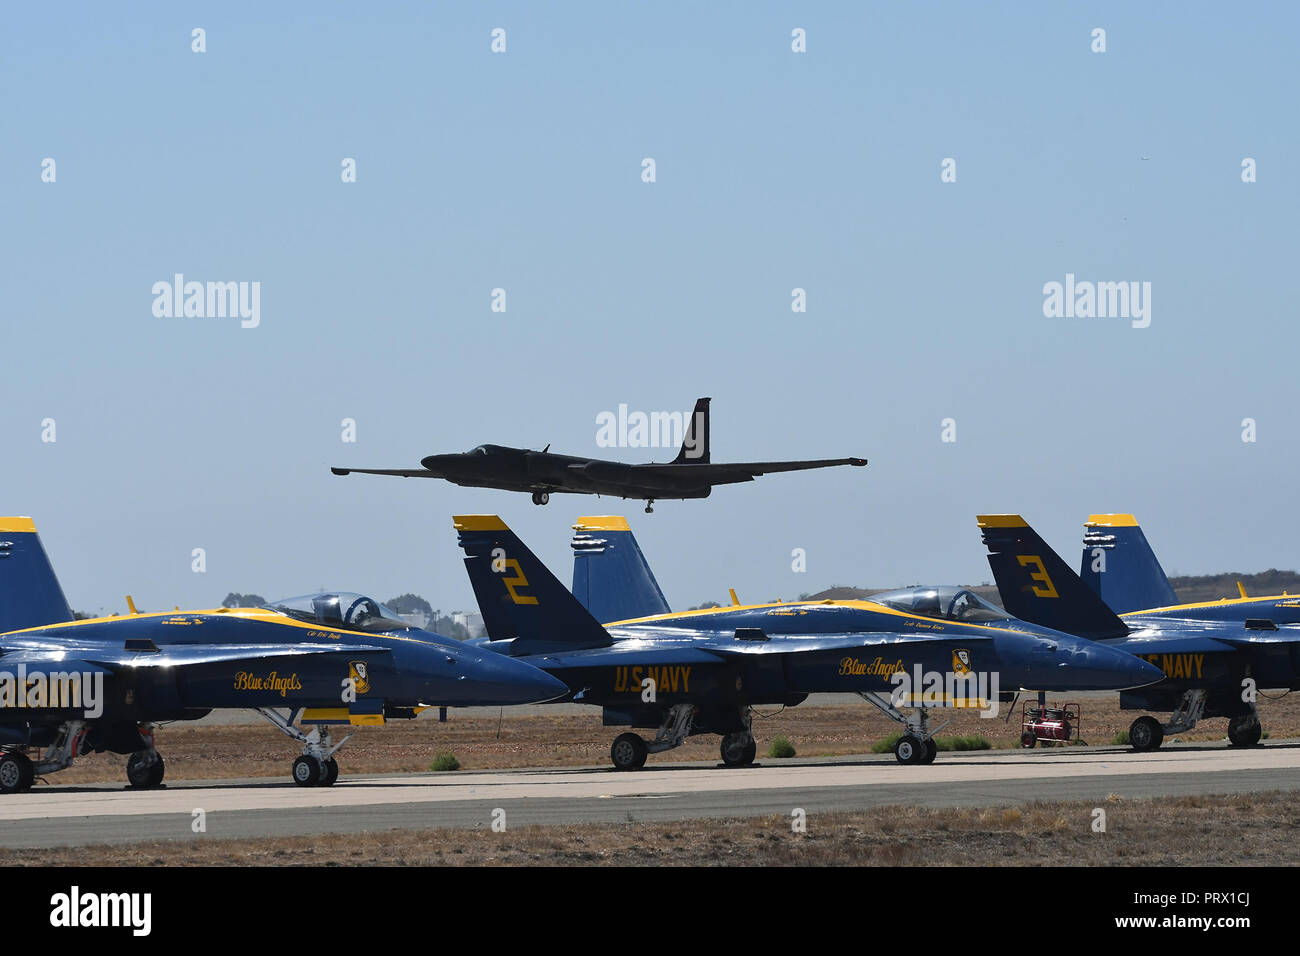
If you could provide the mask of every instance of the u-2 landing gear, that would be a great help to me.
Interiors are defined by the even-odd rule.
[[[549,501],[549,493],[540,491],[536,491],[532,493],[532,500],[534,504],[539,506],[546,505]]]
[[[892,720],[904,725],[906,731],[895,744],[894,753],[899,763],[905,765],[932,764],[937,756],[937,747],[930,729],[928,708],[919,707],[916,715],[905,715],[894,706],[891,700],[871,692],[857,692],[859,696],[874,706]],[[938,730],[952,721],[946,721]]]
[[[302,744],[304,753],[293,762],[291,775],[294,782],[300,786],[331,786],[338,780],[339,768],[332,756],[351,738],[350,734],[334,745],[327,725],[315,726],[308,734],[293,726],[294,713],[287,718],[271,708],[257,708],[257,712],[273,724],[283,733]]]

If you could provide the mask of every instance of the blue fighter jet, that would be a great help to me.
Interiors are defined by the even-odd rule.
[[[532,666],[412,626],[368,596],[343,592],[309,595],[258,608],[135,614],[75,621],[30,518],[0,517],[0,793],[30,789],[36,777],[67,768],[81,754],[108,751],[128,755],[127,778],[134,787],[158,786],[165,765],[154,744],[154,728],[161,722],[197,719],[218,708],[253,708],[303,747],[291,770],[295,784],[332,785],[339,774],[334,755],[346,741],[332,742],[330,725],[383,724],[387,718],[411,718],[427,706],[503,705],[544,701],[568,693],[563,683]]]
[[[728,766],[752,763],[757,749],[751,730],[751,710],[758,705],[797,705],[811,693],[852,691],[906,728],[894,750],[899,763],[931,763],[936,755],[928,712],[936,707],[974,707],[991,714],[995,701],[1023,688],[1057,691],[1136,688],[1161,679],[1159,669],[1126,653],[1016,620],[963,587],[911,588],[874,596],[872,600],[778,603],[670,613],[622,518],[582,519],[577,527],[584,541],[573,593],[566,589],[497,516],[456,516],[465,563],[488,633],[481,646],[533,664],[563,680],[573,700],[602,707],[605,725],[658,729],[652,742],[630,731],[614,740],[610,756],[617,770],[643,767],[648,754],[676,748],[691,734],[720,734],[722,762]]]
[[[1151,716],[1138,717],[1129,728],[1130,745],[1139,752],[1159,748],[1166,734],[1186,732],[1204,718],[1229,717],[1228,738],[1234,747],[1257,744],[1263,734],[1255,704],[1258,690],[1300,690],[1300,598],[1287,595],[1180,604],[1133,515],[1092,515],[1086,523],[1081,575],[1077,575],[1019,515],[982,515],[978,519],[1002,600],[1009,611],[1026,620],[1105,643],[1160,667],[1164,680],[1155,686],[1120,694],[1121,709],[1170,711],[1170,720],[1162,722]]]

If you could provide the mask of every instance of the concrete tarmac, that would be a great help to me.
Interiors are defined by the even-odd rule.
[[[155,790],[130,790],[121,785],[40,786],[27,793],[0,797],[0,847],[23,848],[182,839],[257,838],[314,833],[348,833],[398,828],[489,827],[494,810],[504,809],[508,826],[651,821],[786,814],[798,807],[810,814],[900,804],[938,807],[1003,805],[1042,800],[1105,800],[1109,795],[1130,798],[1300,789],[1300,741],[1270,741],[1264,746],[1242,749],[1216,744],[1171,745],[1146,755],[1115,747],[941,754],[933,766],[900,766],[891,755],[765,761],[744,769],[701,763],[652,763],[639,772],[621,773],[605,767],[359,776],[343,775],[333,788],[302,788],[285,779],[172,782]],[[206,833],[193,832],[196,810],[204,811]]]

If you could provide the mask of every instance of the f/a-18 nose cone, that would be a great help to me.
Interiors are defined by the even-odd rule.
[[[486,650],[467,660],[466,674],[461,675],[461,682],[474,684],[477,703],[484,705],[503,705],[548,702],[567,695],[570,689],[563,682],[531,664]]]
[[[1073,690],[1122,690],[1146,686],[1162,680],[1165,675],[1161,669],[1125,651],[1083,639],[1061,642],[1057,658],[1058,682]]]

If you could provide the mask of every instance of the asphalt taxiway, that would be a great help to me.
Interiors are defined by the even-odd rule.
[[[508,827],[602,822],[628,822],[787,814],[799,807],[809,814],[901,804],[935,807],[975,807],[1043,801],[1195,795],[1300,789],[1300,741],[1270,741],[1264,746],[1242,749],[1216,744],[1173,745],[1145,755],[1118,748],[1065,748],[1046,751],[996,751],[968,754],[941,754],[933,766],[901,766],[890,755],[763,761],[749,768],[727,768],[714,764],[653,762],[640,772],[622,773],[604,767],[359,776],[344,775],[333,788],[301,788],[286,779],[175,781],[155,790],[130,790],[121,785],[39,786],[27,793],[0,797],[0,847],[30,848],[181,839],[243,838],[434,827],[489,827],[495,810],[504,810]],[[198,811],[202,809],[205,832],[194,832]]]

